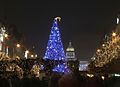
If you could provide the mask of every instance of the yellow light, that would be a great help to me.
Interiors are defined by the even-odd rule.
[[[117,35],[114,31],[112,34],[113,38],[114,37]]]
[[[20,44],[15,45],[19,48],[20,48]]]
[[[34,56],[35,55],[31,55],[32,59]]]
[[[27,50],[24,52],[28,54],[29,52],[29,50]]]
[[[91,78],[95,76],[92,74],[87,74],[87,76]]]
[[[74,51],[74,48],[67,48],[66,51]]]
[[[9,37],[8,36],[8,34],[4,34],[5,38]]]
[[[25,57],[27,60],[28,56],[29,51],[27,49],[25,52]]]
[[[104,76],[101,77],[104,81],[105,77]]]
[[[97,52],[100,52],[100,49],[97,49]]]
[[[117,18],[117,24],[119,24],[119,18]]]
[[[103,48],[105,45],[106,44],[102,44]]]

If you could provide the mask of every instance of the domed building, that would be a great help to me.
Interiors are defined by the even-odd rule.
[[[65,58],[67,66],[72,70],[78,69],[79,65],[79,63],[75,55],[75,49],[73,47],[71,42],[69,42],[68,48],[66,50],[66,58]]]
[[[69,42],[68,48],[66,50],[66,61],[76,61],[77,59],[75,55],[75,51],[73,47],[71,42]]]

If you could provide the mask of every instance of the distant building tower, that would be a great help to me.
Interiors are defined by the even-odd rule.
[[[66,50],[66,61],[76,61],[77,59],[75,55],[75,51],[73,47],[72,46],[71,42],[69,42],[69,45],[67,49]]]
[[[71,71],[74,71],[79,69],[79,63],[75,55],[75,51],[73,47],[72,46],[71,42],[69,42],[69,45],[67,49],[66,50],[66,60],[65,58],[66,62],[67,65]]]

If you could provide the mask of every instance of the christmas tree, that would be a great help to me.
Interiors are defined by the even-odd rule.
[[[64,60],[65,59],[65,55],[62,42],[61,43],[61,39],[58,25],[58,19],[60,21],[61,18],[60,17],[56,17],[54,20],[53,25],[51,29],[51,34],[50,32],[49,40],[47,46],[47,48],[45,54],[44,59],[55,60],[59,60],[57,61],[61,60]]]
[[[111,35],[107,35],[104,42],[103,43],[100,47],[101,48],[97,49],[95,54],[93,58],[95,60],[93,60],[96,68],[97,67],[102,67],[111,62],[117,59],[119,59],[120,55],[120,27],[119,18],[117,18],[117,24],[116,29],[112,31],[113,32],[109,34]]]

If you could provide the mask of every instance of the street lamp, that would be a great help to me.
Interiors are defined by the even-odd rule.
[[[25,53],[25,57],[27,60],[29,51],[30,50],[26,50]]]
[[[4,45],[4,51],[6,56],[8,57],[8,46],[5,46],[9,44],[7,44],[8,34],[6,33],[3,34],[4,38],[3,36],[4,41],[3,39]]]
[[[21,46],[18,42],[16,45],[16,52],[18,57],[22,57],[22,51]]]

